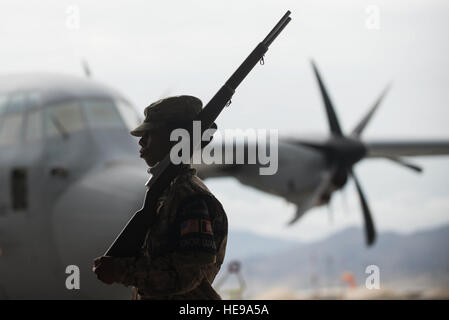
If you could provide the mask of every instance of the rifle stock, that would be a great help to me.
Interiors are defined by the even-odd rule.
[[[149,227],[154,217],[156,201],[172,180],[176,177],[180,170],[180,166],[172,164],[168,153],[163,160],[157,165],[156,172],[150,180],[148,184],[148,189],[143,207],[134,214],[106,252],[104,256],[125,257],[132,257],[138,255]],[[261,60],[271,44],[290,21],[290,11],[287,11],[262,42],[259,43],[256,47],[220,89],[212,98],[193,121],[201,121],[202,131],[208,129],[214,122],[232,97],[236,89],[258,62]],[[202,141],[193,141],[193,147],[190,151],[190,157],[196,148],[200,147]]]

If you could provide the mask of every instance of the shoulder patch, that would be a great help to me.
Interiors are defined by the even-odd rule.
[[[178,216],[179,222],[179,240],[178,247],[180,250],[184,250],[200,252],[206,252],[210,254],[216,254],[216,246],[214,238],[212,223],[210,217],[209,218],[208,206],[205,200],[202,197],[194,196],[185,200],[179,208],[179,212]]]
[[[183,236],[190,233],[195,233],[199,232],[199,223],[198,219],[191,219],[181,222],[180,229],[180,235]]]

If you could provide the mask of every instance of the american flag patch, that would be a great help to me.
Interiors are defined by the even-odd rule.
[[[180,229],[181,236],[186,235],[184,234],[199,232],[199,228],[198,221],[197,219],[189,219],[191,220],[187,220],[181,223],[181,231]]]
[[[206,234],[213,235],[213,233],[211,223],[209,220],[201,220],[201,232]]]

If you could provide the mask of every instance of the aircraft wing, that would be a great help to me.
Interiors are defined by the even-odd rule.
[[[420,171],[422,170],[400,158],[402,157],[415,156],[449,155],[449,140],[436,139],[432,140],[420,140],[382,140],[362,141],[367,149],[366,157],[371,158],[387,158],[399,162],[416,170]],[[224,176],[232,176],[245,167],[241,165],[218,165],[195,165],[201,178],[210,178]],[[326,149],[326,139],[321,138],[309,139],[284,138],[283,141],[291,145],[306,147],[311,147],[315,149]],[[281,153],[278,157],[282,157]]]
[[[364,141],[365,145],[367,148],[367,157],[384,157],[415,156],[447,155],[449,155],[449,140],[422,140],[398,141],[387,140],[383,141]]]
[[[366,157],[372,158],[376,157],[393,158],[405,156],[422,156],[445,155],[449,155],[449,139],[444,140],[442,139],[424,140],[420,139],[414,140],[388,140],[372,140],[371,141],[361,140],[367,149]],[[327,139],[323,138],[304,139],[290,138],[284,139],[289,143],[294,145],[303,146],[326,150],[327,148]]]

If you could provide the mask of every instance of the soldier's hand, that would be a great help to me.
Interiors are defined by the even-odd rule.
[[[107,284],[111,284],[115,282],[114,262],[114,258],[113,257],[105,256],[101,256],[103,257],[99,257],[94,260],[93,272],[96,274],[98,279],[103,282]]]

